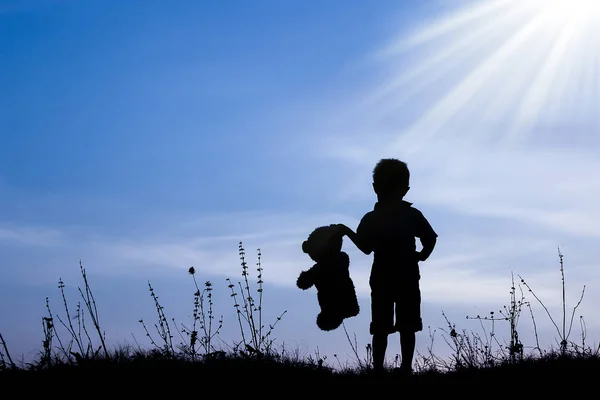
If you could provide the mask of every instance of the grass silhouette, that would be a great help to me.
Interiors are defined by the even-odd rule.
[[[168,318],[155,289],[148,283],[150,295],[156,308],[157,321],[148,327],[145,321],[139,320],[151,344],[150,349],[139,346],[123,346],[111,351],[106,347],[105,334],[100,325],[98,309],[84,267],[80,264],[83,287],[78,288],[81,299],[72,312],[64,291],[64,283],[60,278],[58,287],[61,293],[64,311],[62,315],[53,312],[46,297],[47,315],[41,318],[44,336],[39,356],[35,361],[22,365],[16,364],[0,331],[0,387],[60,381],[78,382],[95,381],[102,377],[127,385],[136,385],[130,377],[143,374],[145,385],[177,382],[187,376],[192,377],[194,384],[212,384],[216,382],[231,382],[228,391],[244,390],[245,386],[235,384],[239,379],[259,385],[267,379],[277,382],[355,384],[410,384],[432,389],[440,384],[480,384],[499,385],[525,381],[529,385],[546,385],[561,382],[585,382],[586,376],[600,373],[600,347],[593,348],[586,344],[585,324],[581,316],[581,344],[570,340],[575,313],[584,298],[585,286],[578,302],[569,316],[566,307],[563,256],[559,249],[560,268],[562,287],[562,318],[558,323],[523,277],[516,286],[513,274],[509,305],[486,316],[466,317],[480,322],[483,334],[458,330],[442,311],[448,327],[441,329],[442,339],[451,349],[451,356],[444,358],[437,357],[433,350],[437,330],[429,330],[431,342],[425,355],[417,352],[414,374],[408,377],[397,374],[394,368],[400,361],[398,355],[383,374],[373,374],[370,345],[365,346],[366,356],[361,358],[357,341],[343,328],[356,360],[356,365],[343,364],[337,359],[337,366],[329,365],[326,357],[318,355],[301,357],[297,350],[277,346],[272,336],[277,324],[286,315],[285,310],[274,321],[264,322],[262,314],[263,270],[258,249],[257,280],[251,283],[244,247],[240,241],[239,248],[243,279],[235,283],[227,279],[240,331],[240,339],[230,343],[221,342],[219,334],[224,318],[214,316],[212,297],[213,284],[207,280],[202,288],[197,284],[195,268],[188,269],[195,286],[192,321],[187,325]],[[559,335],[558,348],[542,349],[535,331],[536,346],[524,346],[519,337],[519,321],[524,310],[528,310],[536,331],[535,317],[524,291],[531,294],[546,312]],[[502,322],[509,323],[510,341],[502,344],[495,334],[496,324]],[[66,338],[56,328],[57,323],[65,329]]]

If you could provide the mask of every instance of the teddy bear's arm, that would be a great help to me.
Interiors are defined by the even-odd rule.
[[[314,277],[315,274],[313,268],[310,269],[306,271],[302,271],[297,279],[296,283],[299,288],[304,290],[308,289],[313,286],[315,282]]]

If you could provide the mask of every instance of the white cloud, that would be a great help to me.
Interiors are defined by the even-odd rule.
[[[146,232],[146,236],[130,237],[103,237],[96,234],[91,226],[87,232],[78,231],[76,235],[69,235],[67,230],[60,234],[63,239],[62,252],[80,255],[86,265],[93,265],[94,272],[110,275],[124,273],[146,276],[149,267],[161,274],[171,274],[171,270],[186,270],[193,265],[200,273],[212,276],[235,277],[240,274],[239,240],[244,244],[246,261],[253,272],[257,261],[257,251],[260,247],[265,280],[281,287],[294,288],[298,273],[312,266],[313,261],[301,251],[301,243],[316,226],[341,221],[351,226],[356,223],[356,218],[340,215],[314,215],[234,213],[184,223],[186,230],[162,226]],[[554,243],[544,238],[531,241],[525,246],[519,246],[529,238],[525,235],[503,236],[495,234],[479,235],[454,229],[452,234],[442,239],[432,258],[422,265],[423,287],[429,301],[442,303],[471,304],[501,299],[504,295],[510,270],[505,263],[521,259],[526,260],[555,247]],[[351,257],[351,272],[360,295],[365,297],[369,295],[368,278],[372,257],[362,255],[346,237],[344,247]],[[66,266],[61,259],[56,266],[50,262],[44,267],[44,273],[52,282],[68,268],[76,272],[71,263]],[[233,234],[225,236],[214,234],[207,226],[214,223],[217,230],[225,226],[237,226],[238,235]],[[25,248],[16,257],[26,261],[29,249]],[[261,221],[260,228],[256,228],[257,221]],[[196,232],[192,227],[200,228]],[[176,236],[170,232],[179,232]]]
[[[419,199],[425,203],[454,210],[463,214],[509,218],[539,225],[567,235],[595,237],[600,237],[600,210],[596,207],[600,202],[600,184],[595,177],[600,170],[600,160],[584,152],[546,152],[533,150],[525,151],[500,151],[492,152],[482,149],[469,151],[456,145],[450,155],[442,149],[434,148],[429,156],[439,155],[435,170],[416,157],[413,165],[416,172],[414,180],[419,189]]]
[[[544,278],[548,273],[531,266],[536,264],[536,259],[549,260],[548,268],[552,268],[552,276],[556,271],[556,244],[547,238],[532,239],[527,233],[510,235],[499,233],[478,234],[456,230],[451,234],[441,239],[432,257],[421,266],[424,297],[429,303],[463,305],[496,303],[505,299],[510,283],[510,273],[521,274],[540,285],[539,290],[548,297],[555,293],[546,292],[546,287],[556,276],[549,280]],[[240,272],[240,260],[237,250],[239,237],[227,237],[211,236],[207,230],[205,235],[173,238],[149,232],[147,238],[105,238],[88,246],[88,259],[96,260],[95,254],[107,261],[100,262],[104,274],[113,274],[125,268],[136,274],[142,274],[146,267],[158,267],[162,274],[169,274],[171,269],[186,270],[193,265],[200,273],[212,276],[237,277]],[[270,284],[286,288],[295,288],[295,281],[300,271],[310,268],[314,262],[301,249],[300,244],[312,229],[326,221],[351,219],[338,216],[314,217],[315,223],[310,223],[306,217],[295,218],[289,215],[272,215],[273,225],[263,225],[265,235],[243,239],[246,261],[254,274],[257,260],[257,248],[261,250],[261,262],[264,269],[264,279]],[[372,258],[361,254],[347,238],[343,248],[351,257],[351,273],[360,296],[369,297],[368,277]],[[253,226],[249,222],[258,217],[248,213],[246,221],[238,213],[229,217],[229,223],[235,221],[242,226]],[[276,221],[289,221],[291,225],[282,224],[279,231]],[[224,222],[228,220],[223,214],[219,221]],[[296,224],[297,229],[287,229]]]
[[[4,242],[11,244],[41,246],[51,246],[59,244],[62,239],[61,233],[57,230],[49,228],[31,227],[18,227],[5,225],[7,226],[0,226],[0,245]]]

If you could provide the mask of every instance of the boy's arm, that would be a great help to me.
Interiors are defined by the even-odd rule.
[[[437,241],[437,237],[435,236],[430,236],[432,237],[420,238],[420,239],[422,246],[423,246],[421,251],[417,252],[419,261],[425,261],[431,254],[435,247]]]
[[[422,249],[419,253],[418,251],[417,254],[419,261],[424,261],[428,259],[435,247],[437,240],[437,234],[423,214],[419,211],[417,214],[417,235],[422,245]]]
[[[355,245],[362,252],[367,255],[371,254],[372,250],[371,246],[359,235],[350,228],[343,224],[337,224],[337,226],[340,230],[341,234],[347,236]]]

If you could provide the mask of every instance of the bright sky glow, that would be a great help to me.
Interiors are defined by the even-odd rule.
[[[536,0],[536,5],[542,9],[544,13],[548,14],[549,18],[556,21],[562,21],[562,24],[578,24],[597,23],[600,16],[600,3],[595,0]]]
[[[379,100],[377,109],[395,113],[395,105],[403,104],[412,96],[428,88],[431,83],[462,64],[470,66],[445,94],[427,108],[420,117],[407,127],[398,144],[397,149],[409,142],[415,147],[434,138],[466,107],[480,105],[480,109],[472,123],[481,125],[504,124],[503,134],[490,137],[491,133],[476,129],[472,130],[472,140],[490,140],[509,145],[536,140],[543,134],[540,128],[550,118],[562,119],[570,116],[572,122],[598,117],[593,107],[600,97],[600,80],[597,75],[600,57],[600,2],[592,0],[490,0],[469,3],[463,9],[456,9],[431,24],[403,37],[379,54],[380,59],[404,61],[407,54],[416,54],[413,65],[370,97],[371,101]],[[566,107],[572,108],[568,113],[564,112]]]

